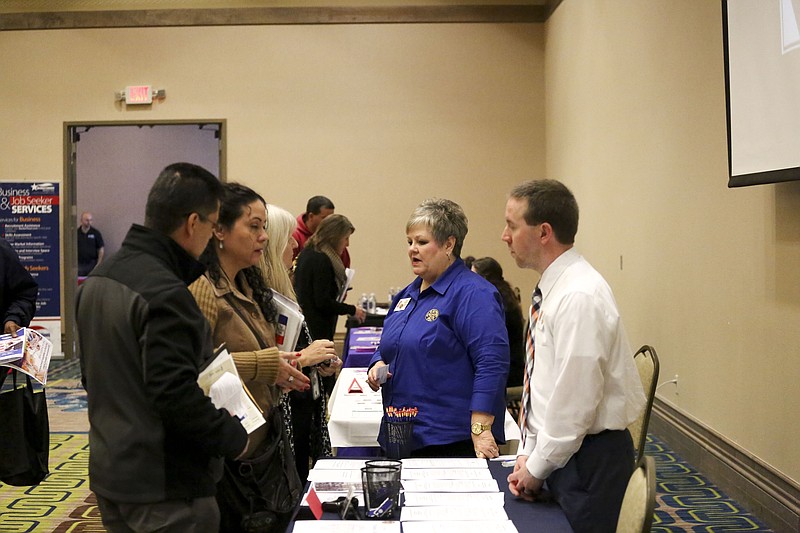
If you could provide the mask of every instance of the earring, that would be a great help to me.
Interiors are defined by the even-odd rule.
[[[219,241],[219,249],[223,249],[223,242],[221,241]]]

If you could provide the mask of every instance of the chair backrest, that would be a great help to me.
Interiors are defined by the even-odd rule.
[[[659,361],[655,350],[652,346],[644,345],[634,354],[634,360],[636,364],[646,397],[646,404],[640,416],[632,423],[628,427],[632,437],[635,448],[637,462],[643,457],[652,406],[657,386],[659,371]]]
[[[642,533],[649,532],[652,524],[655,506],[656,484],[655,461],[651,456],[644,456],[631,476],[624,495],[616,529],[616,533]]]

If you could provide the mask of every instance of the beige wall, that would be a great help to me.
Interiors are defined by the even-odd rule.
[[[800,183],[728,189],[723,55],[720,1],[716,0],[565,0],[546,24],[547,176],[565,180],[573,189],[583,210],[577,246],[612,282],[633,344],[652,343],[660,354],[662,381],[679,375],[679,386],[665,385],[658,396],[792,478],[800,481],[800,425],[798,421],[800,356]]]
[[[404,224],[413,207],[428,196],[448,197],[462,204],[471,221],[464,254],[496,256],[529,292],[536,280],[514,268],[500,239],[506,191],[521,180],[544,174],[544,29],[542,24],[444,24],[388,25],[354,25],[109,29],[0,32],[0,132],[0,180],[60,180],[63,174],[62,131],[65,121],[227,119],[227,178],[247,183],[262,192],[267,200],[299,214],[310,196],[321,193],[334,199],[338,211],[350,216],[357,229],[351,241],[356,293],[373,291],[383,300],[390,286],[406,285],[412,278],[406,255]],[[114,102],[114,92],[133,84],[150,84],[167,90],[167,99],[148,108],[125,108]],[[109,190],[110,201],[125,202]]]
[[[577,247],[608,277],[616,293],[633,344],[653,343],[662,358],[662,380],[679,374],[679,385],[662,387],[660,397],[796,480],[800,480],[800,458],[797,451],[800,360],[800,188],[797,183],[727,190],[725,120],[720,8],[718,0],[565,0],[547,24],[546,39],[541,25],[398,25],[182,28],[0,32],[0,131],[0,180],[60,180],[63,173],[62,126],[65,121],[148,120],[223,118],[228,120],[228,177],[261,189],[269,201],[299,212],[310,194],[328,194],[357,227],[351,247],[357,273],[356,290],[382,292],[411,279],[405,257],[403,224],[413,206],[428,195],[446,196],[462,203],[472,220],[464,254],[493,255],[502,261],[510,280],[528,294],[535,283],[534,273],[516,270],[498,239],[506,190],[523,179],[545,175],[545,131],[547,176],[564,179],[574,189],[583,210]],[[113,102],[113,93],[126,85],[148,83],[167,90],[167,100],[148,109],[124,109]]]

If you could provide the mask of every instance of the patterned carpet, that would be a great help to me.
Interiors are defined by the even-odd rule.
[[[651,531],[656,532],[739,532],[743,531],[762,532],[772,532],[760,520],[726,495],[690,465],[669,449],[667,445],[652,435],[648,435],[645,453],[655,458],[657,487],[656,510]]]
[[[93,494],[89,491],[88,476],[88,443],[85,395],[77,378],[79,371],[75,362],[55,363],[50,373],[47,391],[51,426],[50,475],[37,487],[13,487],[0,484],[0,532],[104,532]],[[645,452],[655,458],[657,467],[657,500],[652,532],[742,532],[769,532],[772,531],[735,501],[728,497],[702,475],[668,448],[664,442],[650,435]]]

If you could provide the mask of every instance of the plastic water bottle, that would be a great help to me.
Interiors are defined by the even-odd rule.
[[[367,312],[375,315],[377,307],[377,303],[375,293],[370,293],[370,294],[367,300]]]
[[[368,311],[368,298],[366,294],[367,293],[362,293],[362,294],[358,302],[358,307],[363,309],[364,311]]]

